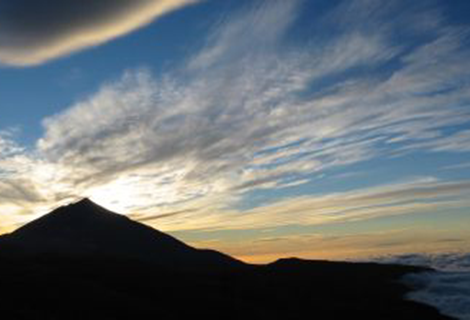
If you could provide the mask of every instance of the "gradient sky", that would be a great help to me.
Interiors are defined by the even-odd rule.
[[[470,251],[470,14],[470,2],[463,0],[444,1],[314,0],[212,0],[200,1],[178,0],[58,0],[40,4],[35,0],[0,1],[0,232],[8,232],[60,205],[87,197],[106,207],[170,233],[194,245],[218,249],[249,261],[262,262],[290,255],[308,258],[353,259],[385,254]]]

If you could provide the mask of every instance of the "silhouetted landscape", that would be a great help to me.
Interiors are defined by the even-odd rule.
[[[284,259],[265,265],[251,265],[215,251],[195,249],[168,235],[105,209],[88,200],[82,201],[60,208],[0,238],[0,284],[2,292],[2,319],[254,319],[451,319],[439,314],[434,308],[404,299],[404,295],[411,290],[398,280],[406,274],[431,270],[420,267],[366,263],[348,263]]]

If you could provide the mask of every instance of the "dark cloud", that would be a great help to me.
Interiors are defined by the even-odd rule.
[[[84,48],[102,43],[129,32],[150,22],[157,17],[177,8],[195,1],[191,0],[51,0],[46,2],[33,0],[0,0],[0,62],[13,65],[26,65],[37,64]]]

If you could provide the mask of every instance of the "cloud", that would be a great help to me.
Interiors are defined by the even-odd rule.
[[[464,152],[470,152],[470,130],[463,130],[448,136],[437,141],[428,141],[413,145],[406,148],[415,147],[419,147],[423,149],[430,149],[434,151],[448,151],[453,152],[451,151]]]
[[[451,272],[470,272],[470,253],[458,252],[452,253],[430,254],[410,254],[391,256],[379,257],[376,261],[387,263],[395,263],[409,265],[426,266],[437,270]]]
[[[104,85],[93,95],[44,120],[45,135],[38,141],[36,149],[5,158],[2,167],[19,168],[4,176],[0,192],[23,208],[62,202],[72,198],[87,196],[114,210],[136,213],[147,221],[158,212],[158,225],[168,230],[200,228],[244,228],[290,224],[312,224],[363,219],[386,215],[420,212],[468,205],[463,196],[468,193],[468,182],[460,182],[427,180],[375,189],[321,196],[313,195],[279,201],[243,212],[235,209],[252,190],[270,190],[307,183],[316,174],[368,160],[419,150],[430,152],[460,152],[468,150],[468,131],[463,129],[470,121],[467,61],[470,57],[470,50],[464,44],[468,37],[465,27],[453,27],[440,18],[424,26],[416,17],[424,14],[422,8],[408,8],[404,2],[396,2],[393,7],[370,8],[371,1],[354,1],[354,6],[345,8],[346,2],[312,23],[312,29],[331,30],[331,35],[326,38],[315,32],[301,44],[286,40],[301,12],[301,1],[269,1],[226,18],[207,38],[201,49],[176,69],[157,76],[146,70],[130,70],[119,79]],[[31,196],[23,198],[21,190],[34,190]],[[369,17],[349,22],[357,13]],[[397,41],[397,33],[406,33],[406,37]],[[400,4],[408,9],[395,11]],[[456,128],[449,134],[448,127]]]
[[[470,163],[466,162],[462,163],[460,163],[446,166],[441,169],[443,170],[457,170],[470,168]]]
[[[438,210],[447,210],[469,206],[470,202],[466,199],[470,193],[470,181],[451,182],[436,181],[432,179],[419,179],[412,181],[374,187],[352,191],[321,195],[311,195],[280,200],[245,211],[233,210],[219,210],[216,215],[202,208],[195,215],[187,215],[174,220],[160,221],[160,227],[172,230],[238,230],[272,228],[284,226],[307,226],[349,222],[366,220],[381,217],[431,212]]]
[[[408,295],[409,299],[434,306],[440,310],[443,314],[459,319],[470,319],[470,310],[468,306],[470,305],[470,253],[458,253],[430,254],[411,254],[386,257],[378,260],[387,263],[395,263],[424,266],[434,268],[440,272],[434,272],[408,275],[404,279],[405,283],[415,290]]]
[[[447,272],[429,273],[409,275],[404,281],[409,285],[416,290],[408,295],[408,299],[436,307],[442,314],[447,315],[453,318],[466,320],[470,318],[470,311],[469,307],[470,301],[470,272]]]
[[[12,140],[11,135],[12,137],[12,132],[8,131],[0,131],[0,161],[8,158],[11,157],[16,154],[24,152],[24,148],[21,147],[16,143]]]
[[[7,65],[22,66],[39,64],[52,59],[60,57],[85,48],[101,44],[128,33],[144,25],[169,12],[194,2],[194,0],[102,0],[98,1],[82,0],[55,0],[45,3],[32,0],[20,0],[16,1],[1,1],[0,6],[0,62]]]
[[[275,0],[274,2],[264,1],[258,1],[253,10],[239,12],[224,22],[207,37],[204,48],[190,60],[188,64],[190,68],[197,69],[220,66],[227,62],[231,63],[234,59],[236,60],[245,55],[248,50],[251,56],[257,50],[263,51],[277,45],[279,40],[294,21],[297,16],[301,0],[283,1]],[[253,39],[257,39],[256,48],[253,47]],[[236,47],[233,44],[233,39],[237,39]]]

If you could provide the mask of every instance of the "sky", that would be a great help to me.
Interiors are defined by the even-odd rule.
[[[251,262],[264,262],[290,256],[314,259],[354,259],[392,254],[470,252],[470,31],[469,1],[419,0],[415,1],[341,0],[51,0],[45,5],[33,0],[0,1],[0,233],[10,232],[56,207],[88,197],[100,205],[162,230],[198,247],[211,247]]]

